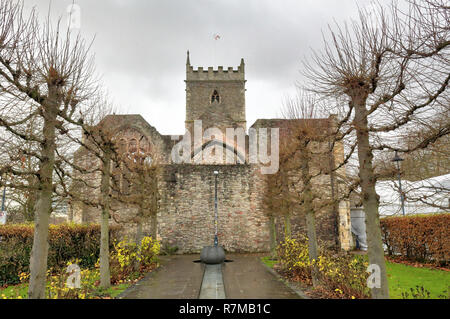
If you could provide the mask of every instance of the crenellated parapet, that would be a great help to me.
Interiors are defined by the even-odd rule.
[[[232,67],[224,68],[223,66],[219,66],[215,70],[212,66],[205,69],[202,67],[198,67],[196,70],[190,63],[189,50],[187,54],[186,73],[186,81],[215,81],[220,80],[241,81],[245,81],[244,59],[242,57],[240,65],[236,69]]]

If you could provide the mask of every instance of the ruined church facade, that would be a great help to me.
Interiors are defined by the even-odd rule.
[[[267,207],[266,200],[269,174],[263,174],[261,168],[267,165],[251,161],[249,130],[256,131],[260,128],[279,128],[285,120],[278,119],[258,120],[247,130],[245,110],[245,66],[243,58],[237,68],[195,68],[191,65],[188,52],[186,64],[186,133],[182,136],[162,135],[139,115],[108,115],[98,125],[107,128],[119,152],[144,154],[160,167],[157,180],[157,210],[155,215],[147,217],[143,223],[143,234],[157,237],[165,247],[176,248],[179,253],[197,253],[205,246],[212,245],[214,238],[214,194],[215,178],[214,171],[218,172],[217,178],[218,234],[219,243],[229,252],[267,252],[270,248],[270,216],[273,212]],[[319,239],[335,243],[344,249],[349,249],[351,245],[349,206],[345,200],[334,208],[324,208],[316,213],[316,226]],[[111,205],[110,225],[122,224],[124,234],[132,238],[136,230],[134,223],[137,208],[132,205],[116,202]],[[81,223],[99,222],[102,209],[74,199],[70,205],[74,222]],[[84,197],[99,197],[100,172],[93,172],[79,177],[92,181],[93,188],[79,187]],[[306,234],[305,218],[300,210],[293,209],[290,217],[292,235]],[[87,167],[99,167],[101,162],[81,147],[74,155],[78,164]],[[183,141],[189,144],[189,154],[184,149],[182,162],[174,160],[174,153],[180,154],[177,149]],[[342,145],[337,145],[333,151],[334,163],[343,161]],[[238,138],[226,134],[227,129],[244,132],[244,143],[239,143]],[[283,217],[278,215],[275,219],[279,240],[283,235]],[[316,187],[323,187],[323,192],[331,192],[328,175],[324,175],[322,184]],[[333,125],[333,117],[318,121],[325,126]],[[222,150],[223,161],[218,160],[217,150]],[[219,139],[217,129],[224,133]],[[341,168],[339,173],[345,175],[345,169]],[[202,136],[200,142],[193,137]]]

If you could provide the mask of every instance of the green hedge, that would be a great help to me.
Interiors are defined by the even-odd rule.
[[[68,261],[76,258],[81,260],[80,267],[89,268],[93,267],[99,258],[100,234],[100,225],[91,224],[89,225],[65,224],[49,226],[49,238],[48,269],[52,268],[57,269],[65,266]],[[29,272],[29,261],[33,243],[34,227],[32,224],[0,225],[0,286],[7,284],[14,284],[19,282],[19,274],[22,272]],[[120,227],[110,227],[110,248],[113,249],[112,240],[118,239]]]

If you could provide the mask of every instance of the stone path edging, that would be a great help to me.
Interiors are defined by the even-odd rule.
[[[265,264],[261,259],[260,261],[266,269],[268,271],[273,275],[279,280],[281,281],[288,287],[292,290],[302,299],[312,299],[306,295],[302,290],[298,288],[295,284],[290,282],[284,278],[273,269]]]

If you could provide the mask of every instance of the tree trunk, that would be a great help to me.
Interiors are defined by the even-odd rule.
[[[315,227],[315,215],[313,210],[309,209],[306,213],[306,221],[308,241],[308,247],[309,259],[312,265],[311,276],[312,276],[313,286],[317,288],[319,281],[318,277],[319,273],[317,266],[318,255],[317,240],[316,232]]]
[[[152,230],[151,228],[151,233],[153,237],[153,240],[157,240],[157,213],[155,212],[153,212],[151,216],[151,224]]]
[[[143,235],[142,218],[140,217],[137,218],[136,227],[136,233],[135,242],[137,246],[140,246],[141,244],[142,239]]]
[[[291,206],[289,194],[289,177],[284,169],[280,169],[281,186],[282,194],[282,203],[281,212],[284,216],[284,234],[285,238],[291,239],[291,224],[290,220]]]
[[[338,248],[343,245],[340,245],[339,234],[339,211],[338,203],[336,199],[336,180],[334,168],[335,168],[335,164],[334,153],[330,142],[328,142],[329,149],[330,153],[329,157],[330,173],[331,196],[332,204],[331,208],[332,210],[332,214],[334,221],[333,225],[335,234],[335,242],[336,248]]]
[[[151,193],[152,191],[152,208],[150,214],[151,212],[151,227],[152,227],[151,231],[153,238],[153,240],[157,240],[157,230],[158,230],[157,226],[158,220],[157,221],[158,205],[159,194],[158,189],[158,179],[155,172],[151,181],[152,188]]]
[[[276,235],[276,230],[275,219],[273,215],[270,215],[269,222],[269,226],[270,244],[271,258],[274,259],[276,259],[277,255],[276,246],[277,246]]]
[[[291,230],[290,213],[288,212],[286,212],[284,216],[284,224],[285,238],[291,239]]]
[[[142,207],[139,207],[139,215],[136,220],[136,231],[135,242],[138,249],[141,245],[142,240],[143,236],[142,223],[142,215],[143,217]],[[140,262],[137,258],[133,266],[135,271],[138,271],[140,267]]]
[[[48,246],[48,232],[51,207],[51,192],[41,190],[39,195],[39,199],[36,206],[35,224],[33,246],[30,258],[30,277],[28,293],[28,297],[31,299],[44,299],[45,297],[46,276],[47,268]]]
[[[368,249],[369,264],[379,265],[380,273],[374,275],[380,275],[380,288],[376,287],[372,288],[372,299],[385,299],[389,298],[388,284],[380,224],[378,209],[379,203],[375,188],[376,180],[372,164],[373,154],[370,144],[368,130],[366,103],[367,96],[363,94],[352,96],[352,102],[355,109],[355,124],[358,148],[359,174],[361,186],[362,201],[365,213],[366,232]]]
[[[308,151],[306,146],[300,151],[302,152],[301,161],[301,173],[303,185],[303,195],[302,193],[303,201],[303,207],[305,214],[307,231],[308,241],[308,249],[309,259],[312,265],[311,272],[312,279],[314,287],[317,287],[319,283],[318,278],[318,273],[317,262],[318,256],[317,239],[315,225],[315,213],[312,206],[312,194],[310,177],[309,168],[309,159],[306,155]]]
[[[110,277],[109,254],[109,220],[110,200],[109,196],[110,190],[110,177],[111,155],[111,151],[107,149],[104,153],[104,157],[102,160],[102,167],[101,190],[102,202],[101,225],[100,255],[100,287],[105,288],[110,287]]]
[[[35,222],[33,246],[30,258],[30,278],[28,292],[29,299],[41,299],[45,298],[45,293],[48,251],[48,232],[51,209],[53,186],[53,170],[55,158],[55,140],[56,108],[53,104],[44,109],[44,117],[43,135],[44,141],[42,144],[40,167],[39,171],[40,185],[37,196],[37,201],[35,205]],[[48,99],[51,101],[56,101],[55,94],[52,99]],[[51,93],[51,88],[48,89]]]

